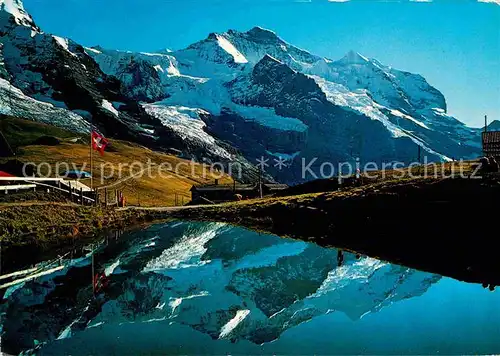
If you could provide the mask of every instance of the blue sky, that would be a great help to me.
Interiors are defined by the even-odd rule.
[[[228,29],[247,30],[256,25],[274,30],[286,41],[317,54],[334,59],[340,58],[351,49],[399,69],[421,74],[433,85],[443,92],[448,102],[449,112],[465,123],[478,127],[483,124],[485,113],[492,119],[500,119],[500,5],[463,0],[437,0],[433,3],[354,0],[343,3],[331,2],[327,0],[152,0],[24,0],[25,7],[44,31],[68,37],[86,46],[99,45],[109,48],[137,51],[152,51],[162,48],[178,49],[204,38],[211,32],[222,32]]]

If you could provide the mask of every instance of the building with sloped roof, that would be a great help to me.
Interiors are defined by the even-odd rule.
[[[199,202],[203,203],[210,202],[216,203],[239,200],[239,198],[246,199],[252,199],[260,197],[260,189],[259,184],[218,184],[217,182],[214,184],[195,186],[191,187],[192,200],[194,203]],[[262,185],[262,192],[263,196],[270,195],[288,188],[288,185],[284,184],[276,184],[266,183]]]
[[[483,155],[486,157],[495,157],[497,160],[500,159],[500,131],[487,131],[482,134]]]

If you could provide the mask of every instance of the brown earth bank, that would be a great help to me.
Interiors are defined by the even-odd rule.
[[[46,259],[54,258],[77,245],[89,243],[98,239],[109,232],[121,231],[147,223],[151,223],[155,219],[154,215],[146,211],[128,210],[102,209],[94,207],[88,207],[67,203],[26,202],[13,204],[0,204],[0,226],[1,260],[2,274],[37,263]]]
[[[500,212],[500,182],[495,178],[472,179],[418,179],[386,181],[338,192],[319,193],[267,199],[176,211],[169,214],[178,218],[226,222],[277,235],[313,242],[326,247],[336,247],[425,271],[436,273],[464,281],[500,285],[500,251],[498,247]]]

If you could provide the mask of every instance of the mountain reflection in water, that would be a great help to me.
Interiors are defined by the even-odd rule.
[[[64,261],[65,269],[6,290],[1,307],[2,351],[12,353],[37,351],[41,354],[185,354],[276,354],[419,354],[500,353],[500,298],[480,287],[368,258],[345,253],[342,266],[338,267],[337,250],[216,223],[182,222],[176,221],[128,233],[116,240],[104,241],[94,252],[94,267],[101,280],[94,297],[92,289],[92,251],[81,257]]]

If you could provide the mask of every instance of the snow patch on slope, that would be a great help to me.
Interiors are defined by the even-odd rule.
[[[112,275],[117,268],[120,264],[120,260],[118,258],[116,261],[109,266],[105,268],[104,274],[109,277],[111,275]]]
[[[337,105],[348,107],[365,115],[374,120],[381,122],[391,134],[395,138],[405,137],[410,139],[416,144],[422,147],[426,152],[439,157],[444,161],[451,161],[450,158],[431,149],[425,142],[394,124],[390,120],[380,109],[386,109],[385,107],[372,100],[365,90],[359,90],[352,92],[342,85],[328,81],[320,77],[315,76],[311,76],[320,87],[322,91],[326,94],[328,100]],[[426,125],[408,115],[406,115],[397,110],[393,110],[389,109],[393,115],[404,118],[425,129],[430,130]]]
[[[220,35],[216,35],[219,46],[232,56],[233,56],[235,63],[248,63],[248,61],[234,46],[231,42],[230,42],[224,37]]]
[[[426,125],[420,121],[419,121],[408,115],[404,114],[398,110],[392,109],[390,111],[392,115],[409,120],[420,126],[425,129],[430,130],[430,128]]]
[[[370,258],[365,258],[359,261],[358,261],[351,265],[345,265],[335,269],[328,273],[328,276],[318,290],[312,295],[306,298],[316,298],[321,297],[333,290],[350,283],[354,280],[368,280],[375,271],[389,264],[387,263]]]
[[[56,42],[57,43],[66,51],[71,55],[75,57],[77,57],[76,54],[72,53],[69,49],[69,41],[68,39],[53,35],[52,37],[53,37]]]
[[[168,304],[171,308],[171,312],[173,315],[177,308],[181,305],[183,301],[185,301],[196,298],[200,298],[210,296],[210,293],[206,291],[202,291],[202,292],[198,294],[190,295],[186,297],[171,298],[171,299]],[[164,305],[163,307],[157,309],[163,309]]]
[[[232,155],[226,150],[218,145],[215,139],[205,131],[206,124],[199,117],[200,114],[209,114],[202,110],[179,106],[166,106],[159,104],[144,104],[143,106],[147,113],[161,121],[164,126],[168,127],[177,133],[182,139],[193,142],[200,142],[208,146],[212,151],[220,157],[228,159],[232,158]]]
[[[110,112],[117,117],[119,116],[119,112],[118,111],[113,105],[113,104],[105,99],[103,99],[102,103],[102,107],[106,110]]]
[[[295,118],[285,117],[277,115],[274,109],[254,106],[245,106],[231,103],[227,105],[230,110],[247,119],[257,122],[263,126],[285,131],[294,131],[305,132],[309,127],[300,120]]]
[[[87,51],[89,51],[95,54],[101,54],[102,52],[94,48],[89,47],[85,47],[83,48]]]
[[[495,4],[500,5],[500,0],[478,0],[478,2],[483,3],[491,3]]]
[[[232,319],[223,326],[220,333],[219,338],[220,339],[222,339],[228,336],[250,313],[250,310],[238,310],[234,318]]]
[[[0,113],[32,120],[56,126],[76,132],[83,133],[88,133],[90,130],[90,125],[83,117],[65,109],[57,108],[52,104],[39,101],[27,96],[19,89],[13,86],[6,80],[0,78]]]
[[[13,16],[17,24],[24,26],[34,27],[34,23],[32,18],[25,10],[23,4],[21,0],[0,0],[0,11],[5,11]]]
[[[301,152],[300,151],[292,153],[283,153],[273,152],[266,150],[266,153],[271,156],[284,160],[285,162],[289,162],[293,161],[296,157],[300,155]]]
[[[216,237],[218,232],[225,225],[221,224],[213,224],[204,231],[197,231],[193,233],[186,232],[181,239],[173,246],[163,251],[161,256],[149,262],[144,269],[143,272],[157,271],[168,269],[179,269],[202,266],[205,264],[210,263],[210,261],[201,261],[201,256],[208,250],[205,246],[206,243]]]
[[[392,123],[390,121],[378,108],[377,104],[369,97],[365,91],[360,91],[352,92],[342,85],[328,81],[320,77],[315,76],[311,76],[320,87],[322,91],[326,94],[328,100],[337,105],[351,108],[365,115],[374,120],[380,121],[389,131],[395,138],[407,136],[402,130]]]

